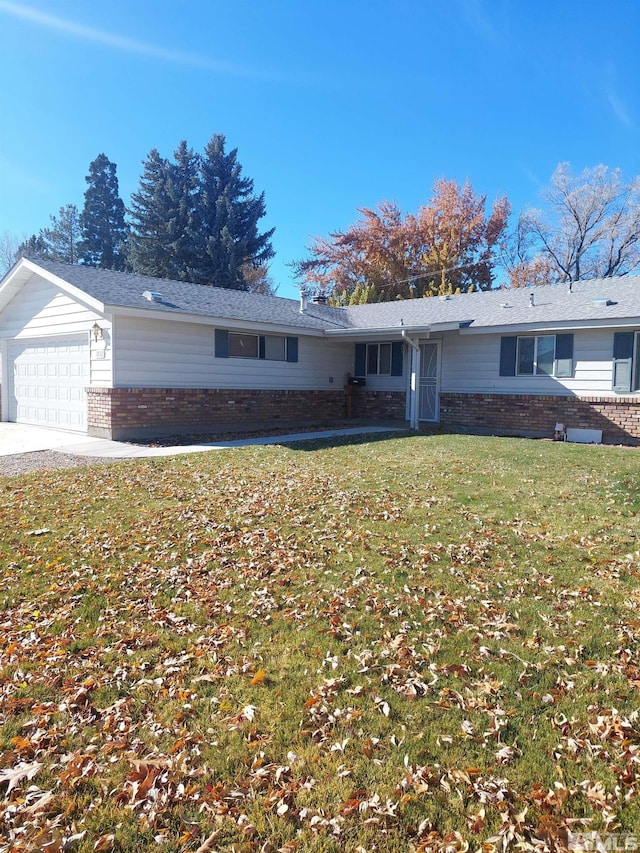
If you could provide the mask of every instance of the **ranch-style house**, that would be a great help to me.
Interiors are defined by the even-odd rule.
[[[414,429],[431,424],[457,431],[550,437],[559,422],[567,429],[601,430],[604,443],[640,444],[640,277],[617,278],[337,308],[307,300],[286,299],[22,257],[0,282],[0,419],[126,440],[165,435],[356,419],[403,422]]]

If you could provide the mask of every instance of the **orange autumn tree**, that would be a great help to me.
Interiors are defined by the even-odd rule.
[[[404,216],[395,202],[382,201],[375,210],[359,208],[361,218],[346,230],[332,233],[326,238],[315,238],[309,249],[309,257],[294,264],[294,272],[300,283],[328,295],[332,304],[339,305],[386,301],[489,289],[492,285],[496,254],[505,235],[510,206],[505,196],[497,200],[487,216],[485,197],[476,195],[468,180],[462,187],[452,180],[441,179],[435,182],[432,198],[414,214]]]

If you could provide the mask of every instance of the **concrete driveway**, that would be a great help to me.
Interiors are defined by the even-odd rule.
[[[367,426],[312,432],[244,439],[232,441],[163,447],[151,447],[90,437],[84,434],[14,423],[0,422],[0,456],[6,456],[39,451],[52,450],[77,456],[115,458],[134,458],[167,456],[211,450],[254,445],[263,445],[324,438],[397,431],[397,427]]]

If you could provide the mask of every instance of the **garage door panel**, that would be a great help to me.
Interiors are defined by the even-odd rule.
[[[86,430],[86,387],[89,381],[89,343],[84,338],[54,342],[13,342],[9,347],[9,420],[62,429],[82,431]]]

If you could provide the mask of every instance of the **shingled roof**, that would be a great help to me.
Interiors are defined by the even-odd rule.
[[[550,328],[575,325],[627,325],[640,323],[640,277],[619,277],[531,288],[509,289],[422,299],[415,299],[338,308],[313,303],[301,314],[299,301],[158,278],[36,259],[30,262],[61,280],[74,286],[102,304],[105,310],[135,308],[157,315],[215,318],[229,322],[238,321],[289,327],[338,334],[364,334],[372,330],[394,332],[404,328],[460,327],[470,331],[512,327]],[[162,301],[148,301],[144,292],[158,292]]]
[[[187,315],[244,321],[319,330],[343,326],[349,322],[344,310],[324,305],[310,304],[306,312],[301,314],[299,300],[253,294],[247,292],[157,278],[78,265],[69,265],[49,260],[33,259],[33,263],[86,293],[108,308],[114,307],[143,309],[154,314]],[[144,295],[145,291],[159,293],[162,301],[149,301]]]
[[[640,314],[640,277],[617,277],[564,284],[527,288],[501,289],[489,291],[423,299],[406,300],[349,307],[347,311],[350,328],[367,329],[401,326],[433,326],[455,323],[470,329],[488,329],[512,325],[519,326],[534,325],[538,327],[605,321],[639,320]]]

